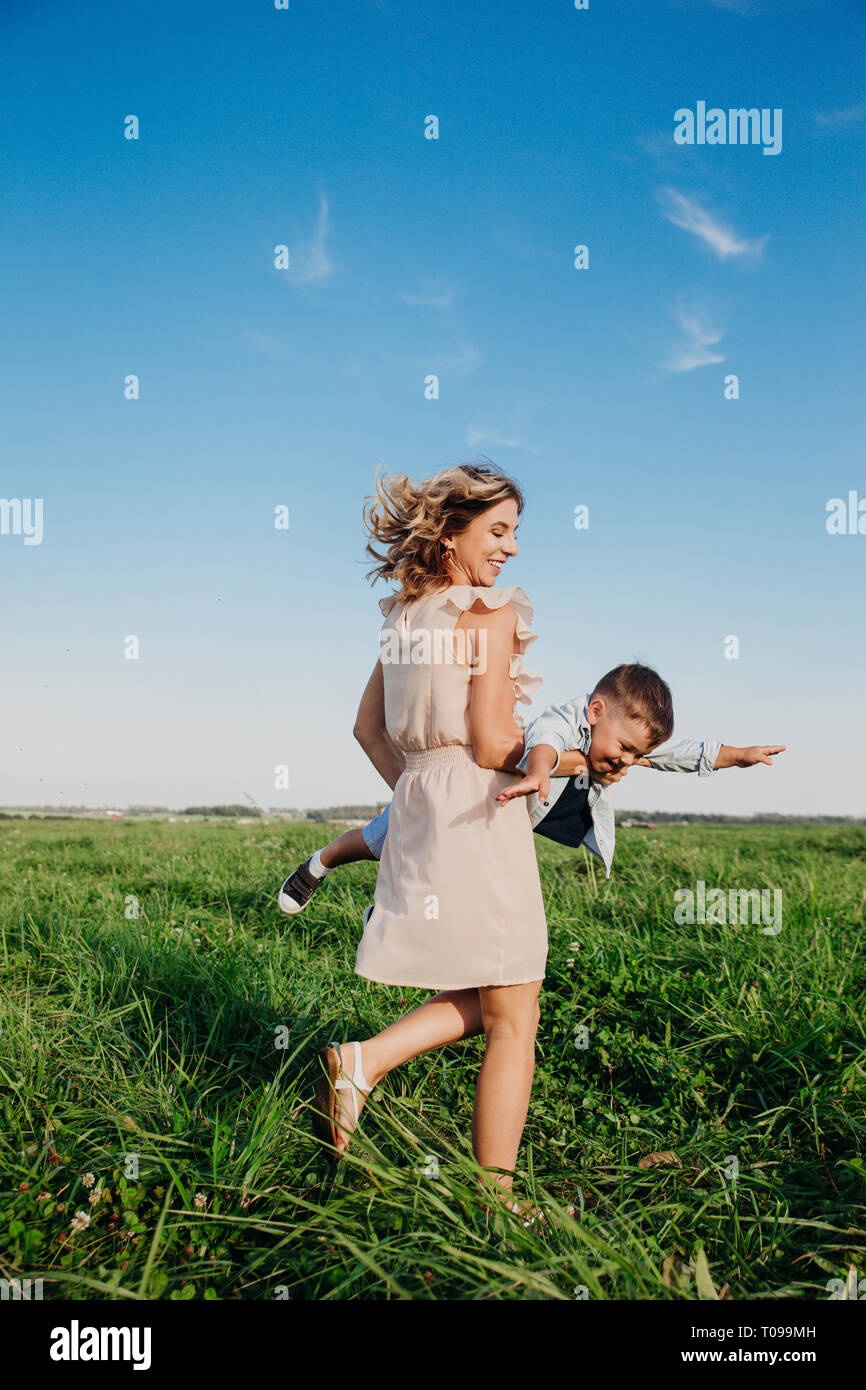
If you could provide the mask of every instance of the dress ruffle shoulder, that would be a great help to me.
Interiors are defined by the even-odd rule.
[[[523,656],[528,648],[539,636],[531,631],[534,610],[528,597],[520,586],[501,588],[463,585],[454,587],[442,594],[445,607],[460,613],[470,608],[479,599],[489,611],[494,611],[508,604],[512,606],[517,615],[516,636],[518,651],[510,656],[509,676],[514,682],[515,700],[525,704],[531,703],[533,695],[543,684],[542,678],[523,663]]]
[[[383,597],[378,601],[378,605],[384,618],[388,618],[392,610],[400,601],[398,595],[393,593]]]
[[[521,586],[499,588],[483,586],[457,585],[441,593],[442,607],[458,615],[467,610],[479,599],[489,611],[494,611],[508,604],[514,608],[517,617],[516,632],[518,651],[510,656],[509,676],[513,681],[516,701],[526,704],[530,703],[534,694],[543,684],[543,678],[524,664],[523,657],[527,649],[538,637],[531,629],[534,612],[531,602]],[[379,608],[386,620],[401,601],[397,594],[389,594],[379,600]]]

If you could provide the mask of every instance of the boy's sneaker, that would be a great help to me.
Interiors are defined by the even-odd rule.
[[[303,910],[307,905],[314,892],[324,883],[327,876],[317,877],[308,870],[312,856],[300,866],[283,882],[278,898],[278,904],[282,912],[288,915],[293,915]]]

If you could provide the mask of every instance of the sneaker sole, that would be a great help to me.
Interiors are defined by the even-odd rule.
[[[281,891],[278,897],[278,905],[282,913],[289,915],[296,915],[305,909],[309,904],[309,899],[307,904],[300,905]]]

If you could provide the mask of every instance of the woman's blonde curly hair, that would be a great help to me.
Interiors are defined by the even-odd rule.
[[[379,562],[366,575],[396,581],[401,585],[398,597],[404,604],[451,583],[442,538],[462,533],[476,516],[497,503],[510,498],[516,502],[519,516],[526,503],[517,481],[493,468],[461,463],[415,484],[406,474],[394,474],[382,480],[377,472],[374,484],[376,493],[365,498],[364,525],[371,538],[365,551]],[[384,554],[375,546],[386,547]]]

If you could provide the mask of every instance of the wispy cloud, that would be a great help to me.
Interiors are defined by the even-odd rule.
[[[791,2],[789,0],[669,0],[676,9],[703,10],[710,9],[752,17],[760,17],[762,10],[769,4],[771,11],[773,6]]]
[[[462,344],[458,352],[450,357],[429,357],[412,359],[414,363],[438,375],[462,376],[477,370],[483,363],[484,357],[480,350],[469,344]]]
[[[466,433],[466,444],[472,446],[487,443],[499,448],[515,448],[520,446],[522,442],[519,438],[506,435],[501,430],[494,428],[493,429],[469,427]]]
[[[756,239],[743,238],[711,215],[697,201],[667,186],[656,190],[656,197],[662,207],[663,215],[673,224],[699,237],[721,260],[734,256],[761,257],[767,236]]]
[[[702,9],[708,8],[758,19],[777,18],[817,10],[838,8],[838,0],[668,0],[675,8]]]
[[[663,131],[658,131],[654,133],[640,134],[635,137],[638,144],[648,153],[657,158],[667,156],[675,149],[679,154],[679,147],[675,146],[673,135],[674,126],[672,121],[671,127]]]
[[[315,230],[306,240],[298,239],[290,246],[291,266],[287,279],[289,283],[300,284],[324,283],[331,279],[337,269],[329,253],[326,243],[329,230],[329,206],[327,197],[320,191],[319,198],[319,209]]]
[[[705,327],[696,311],[685,310],[679,302],[672,312],[672,316],[685,336],[685,341],[675,350],[667,361],[657,364],[662,368],[674,372],[687,372],[703,366],[717,364],[724,361],[726,357],[708,350],[710,346],[719,342],[723,335],[721,331],[715,331]]]
[[[255,329],[244,328],[241,333],[242,341],[257,351],[270,358],[283,358],[287,356],[288,350],[286,343],[274,336]]]
[[[866,102],[855,106],[846,108],[838,108],[831,111],[820,111],[815,114],[816,121],[823,126],[835,126],[848,123],[866,120]]]
[[[444,308],[449,307],[454,303],[456,296],[452,289],[441,293],[413,294],[401,291],[400,298],[408,305],[414,307],[427,307]]]

